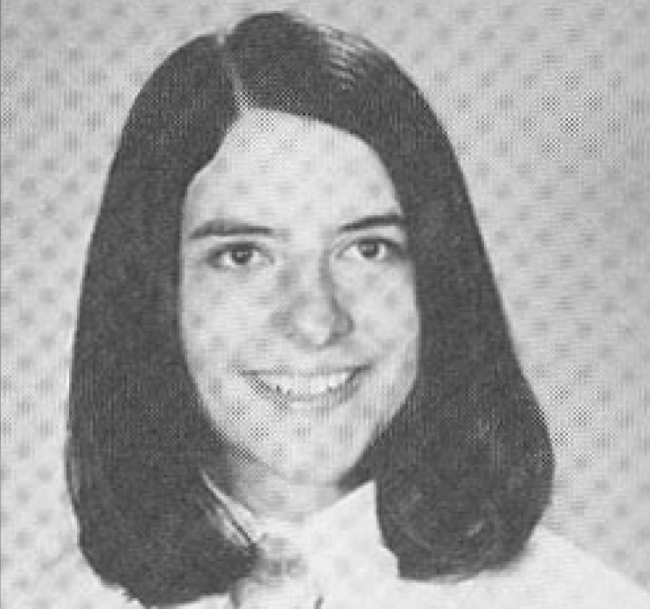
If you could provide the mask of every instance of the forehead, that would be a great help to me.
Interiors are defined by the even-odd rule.
[[[282,214],[298,214],[305,220],[323,213],[330,215],[393,212],[399,209],[391,180],[376,153],[360,139],[346,132],[317,121],[278,112],[257,110],[246,113],[236,121],[226,136],[216,156],[197,176],[191,184],[187,199],[188,213],[202,215],[236,208],[253,210],[269,218]]]

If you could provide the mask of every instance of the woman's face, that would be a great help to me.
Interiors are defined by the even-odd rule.
[[[372,150],[358,138],[324,124],[281,113],[260,110],[247,113],[234,124],[214,160],[196,177],[188,192],[183,221],[180,302],[183,341],[188,364],[206,410],[232,453],[294,483],[334,484],[349,471],[375,436],[382,431],[403,403],[415,380],[419,335],[419,319],[415,301],[413,272],[400,208],[390,178]]]

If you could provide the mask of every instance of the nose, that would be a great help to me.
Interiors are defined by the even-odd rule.
[[[288,279],[284,288],[285,294],[280,296],[282,305],[276,319],[285,335],[291,340],[303,347],[318,348],[332,344],[352,331],[353,325],[352,316],[342,302],[329,272],[322,268],[311,268],[306,263]]]

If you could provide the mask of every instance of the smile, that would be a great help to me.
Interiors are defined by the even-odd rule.
[[[329,404],[348,398],[354,386],[354,382],[360,370],[359,368],[351,368],[346,370],[327,373],[268,373],[262,372],[250,373],[246,375],[249,380],[258,393],[260,392],[273,399],[285,402],[319,402]]]

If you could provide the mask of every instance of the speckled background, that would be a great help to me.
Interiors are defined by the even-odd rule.
[[[84,254],[116,139],[131,102],[149,72],[176,46],[197,34],[231,25],[237,18],[257,10],[292,6],[318,19],[362,33],[392,53],[421,86],[446,125],[461,159],[525,367],[548,415],[558,453],[560,479],[547,523],[613,567],[650,589],[650,217],[650,4],[645,0],[617,2],[542,0],[453,1],[378,0],[282,2],[157,1],[5,0],[2,9],[2,531],[3,602],[74,541],[74,527],[63,485],[62,459],[68,368]]]

